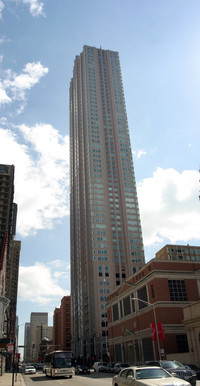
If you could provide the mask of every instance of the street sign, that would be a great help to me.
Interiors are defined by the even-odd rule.
[[[13,343],[9,343],[7,346],[7,351],[9,352],[13,352],[14,350],[14,344]]]

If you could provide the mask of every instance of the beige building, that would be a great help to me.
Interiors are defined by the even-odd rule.
[[[188,344],[190,349],[191,363],[198,364],[200,364],[200,301],[197,302],[191,305],[186,306],[183,310],[183,316],[184,314],[183,323],[187,334]],[[200,287],[200,282],[199,284],[199,289]]]
[[[184,245],[179,245],[167,244],[161,249],[156,253],[156,259],[172,260],[181,261],[200,261],[200,246],[196,246]]]
[[[119,58],[118,52],[83,46],[83,52],[75,59],[72,79],[70,85],[70,201],[71,269],[72,327],[72,348],[74,355],[86,361],[92,358],[107,360],[107,325],[106,296],[131,275],[139,270],[144,264],[144,256],[143,243],[131,148]]]
[[[40,350],[40,344],[43,338],[47,338],[49,341],[53,341],[53,326],[48,326],[48,313],[46,312],[32,312],[30,318],[30,323],[26,323],[25,328],[25,336],[24,345],[26,349],[24,353],[24,360],[27,361],[34,362],[32,361],[37,361],[39,356]]]

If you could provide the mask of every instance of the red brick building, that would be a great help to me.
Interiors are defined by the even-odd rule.
[[[61,350],[71,351],[71,297],[69,296],[64,296],[61,301],[61,303],[60,308],[55,308],[54,312],[53,321],[53,345],[58,347]]]
[[[184,317],[183,312],[184,307],[194,303],[200,300],[200,247],[195,247],[171,246],[167,245],[160,251],[156,254],[156,258],[150,261],[134,275],[124,282],[107,297],[108,327],[108,337],[110,362],[141,363],[156,358],[169,358],[178,359],[183,362],[187,362],[191,363],[192,353],[192,349],[188,343],[187,334],[183,322]],[[156,337],[156,333],[155,326],[157,326],[157,333],[160,339],[155,341],[151,339]],[[190,249],[190,253],[186,252]]]

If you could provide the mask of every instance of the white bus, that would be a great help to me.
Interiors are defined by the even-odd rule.
[[[68,351],[52,351],[44,356],[44,371],[47,377],[48,376],[53,377],[66,376],[70,378],[72,378],[74,371],[74,367],[72,363],[72,352]]]

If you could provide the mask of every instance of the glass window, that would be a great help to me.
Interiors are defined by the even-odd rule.
[[[187,301],[187,294],[186,290],[185,281],[183,280],[168,280],[168,282],[170,297],[171,301]]]
[[[98,269],[98,273],[100,277],[103,276],[102,270],[102,266],[99,266]]]
[[[119,315],[118,304],[116,304],[112,306],[113,320],[114,321],[118,320],[119,319]]]
[[[148,304],[145,304],[145,302],[148,302],[147,295],[147,290],[145,285],[144,287],[140,288],[137,292],[137,296],[139,300],[140,299],[144,301],[140,301],[138,300],[138,305],[139,309],[143,309],[143,308],[147,307]]]
[[[121,300],[120,302],[120,311],[121,317],[122,319],[124,315],[123,314],[123,305]]]
[[[134,292],[131,297],[132,299],[132,311],[134,314],[135,310],[135,302],[133,298],[134,298]]]
[[[152,298],[155,298],[154,290],[154,286],[152,284],[151,287],[151,292]]]
[[[176,335],[177,349],[178,352],[181,353],[185,352],[189,352],[188,342],[187,339],[187,335],[185,334],[181,335]]]
[[[124,312],[124,316],[131,314],[131,309],[130,298],[129,296],[125,298],[124,297],[123,302]]]

